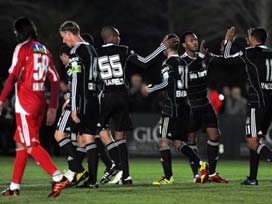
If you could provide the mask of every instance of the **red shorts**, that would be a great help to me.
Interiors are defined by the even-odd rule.
[[[44,114],[40,114],[40,115],[34,117],[31,115],[27,115],[19,113],[16,113],[16,127],[17,125],[16,131],[14,137],[15,142],[19,143],[27,147],[30,146],[34,146],[38,144],[40,144],[39,137],[39,131],[43,120]]]

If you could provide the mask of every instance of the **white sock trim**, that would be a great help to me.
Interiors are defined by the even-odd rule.
[[[70,182],[72,181],[76,173],[70,170],[69,170],[65,172],[64,175]]]
[[[62,179],[63,178],[63,174],[58,170],[57,171],[56,170],[52,176],[52,180],[55,182],[60,182]]]
[[[18,183],[11,182],[10,186],[10,190],[13,190],[18,189],[19,191],[20,187],[20,184],[16,184]]]

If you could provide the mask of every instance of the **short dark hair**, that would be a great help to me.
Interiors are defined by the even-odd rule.
[[[117,30],[118,29],[112,26],[104,26],[102,29],[100,35],[101,33],[101,38],[102,38],[104,42],[108,40],[108,38],[112,35],[118,35]]]
[[[30,38],[34,40],[36,40],[38,35],[37,33],[37,29],[35,25],[32,20],[26,17],[20,17],[16,19],[13,24],[13,27],[17,34],[17,38],[19,42],[22,42]]]
[[[63,54],[69,55],[70,54],[71,48],[70,48],[66,45],[62,45],[59,50],[59,55],[61,56]]]
[[[68,32],[66,31],[70,32],[75,35],[79,35],[80,33],[80,28],[78,24],[76,22],[72,21],[66,21],[60,26],[59,31],[62,32]]]
[[[172,45],[171,44],[169,48],[174,51],[178,51],[180,43],[180,38],[178,37],[179,36],[174,33],[170,33],[169,35],[168,33],[168,37],[167,40],[174,38],[176,38],[178,42]]]
[[[94,39],[92,35],[88,33],[83,33],[82,35],[81,33],[81,38],[82,36],[83,40],[91,44],[92,45],[94,45]]]
[[[235,39],[233,43],[233,46],[231,48],[231,52],[232,50],[234,54],[235,53],[245,49],[248,45],[247,44],[246,38],[244,36],[240,36],[238,35]]]
[[[265,43],[267,39],[267,33],[265,29],[260,27],[256,27],[258,28],[254,28],[251,34],[259,43],[264,44],[265,44]]]
[[[180,39],[181,43],[185,43],[185,40],[188,35],[196,35],[194,32],[190,31],[186,31],[182,33]]]

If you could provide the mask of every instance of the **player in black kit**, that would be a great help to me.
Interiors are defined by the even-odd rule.
[[[174,182],[172,171],[172,164],[171,153],[169,145],[169,140],[173,140],[175,146],[178,151],[184,154],[193,161],[197,169],[200,167],[200,160],[197,154],[187,145],[183,141],[187,141],[188,123],[190,116],[190,108],[187,97],[188,81],[188,68],[186,62],[178,56],[178,52],[179,44],[171,46],[164,51],[167,58],[163,63],[161,73],[162,77],[162,81],[160,84],[144,86],[146,93],[149,93],[160,90],[164,90],[165,97],[160,122],[160,148],[161,160],[164,172],[164,176],[158,181],[153,182],[153,185],[173,184]],[[164,38],[166,39],[170,39],[174,38],[180,40],[176,34],[171,33]]]
[[[244,50],[234,54],[235,55],[230,55],[230,49],[235,36],[235,28],[233,27],[227,31],[226,38],[226,43],[224,55],[225,57],[235,59],[236,63],[244,67],[247,74],[248,88],[248,97],[247,114],[245,130],[246,130],[246,139],[248,147],[250,151],[250,176],[240,184],[245,185],[258,185],[257,175],[260,157],[262,157],[268,161],[272,161],[272,152],[269,147],[260,142],[261,137],[266,134],[272,118],[272,50],[265,46],[267,35],[267,31],[263,28],[248,29],[248,41],[249,47]]]
[[[219,142],[220,132],[218,128],[218,124],[216,115],[214,110],[207,96],[207,78],[208,70],[209,66],[214,65],[219,65],[225,62],[224,57],[215,55],[211,53],[205,52],[203,46],[200,46],[200,52],[198,52],[199,49],[197,36],[192,32],[189,31],[182,34],[181,39],[181,43],[186,52],[180,57],[188,63],[189,81],[188,96],[192,110],[192,114],[189,126],[189,138],[191,141],[195,141],[197,131],[202,129],[206,131],[208,135],[207,147],[208,161],[208,168],[204,162],[199,171],[204,172],[206,168],[209,171],[206,171],[209,176],[201,179],[201,183],[208,181],[212,182],[227,183],[227,181],[219,176],[216,170],[217,161],[219,156]],[[192,170],[197,174],[197,169]]]
[[[118,161],[118,156],[120,159],[118,163],[123,171],[122,177],[119,181],[117,180],[110,181],[111,183],[128,184],[132,184],[132,179],[129,173],[128,152],[126,142],[126,132],[132,128],[132,124],[129,112],[128,92],[126,82],[125,71],[126,63],[129,61],[142,67],[146,67],[153,63],[157,56],[165,50],[169,43],[175,43],[175,40],[166,40],[153,52],[145,58],[135,54],[126,46],[120,44],[120,33],[115,27],[109,26],[104,26],[101,32],[101,36],[104,42],[103,46],[97,49],[98,57],[98,70],[100,79],[103,87],[100,99],[100,110],[99,129],[101,137],[108,150],[110,155]],[[110,139],[110,122],[113,129],[112,133],[114,136],[115,141]],[[108,182],[106,175],[105,178],[101,180],[102,184]],[[120,158],[118,152],[119,150]]]

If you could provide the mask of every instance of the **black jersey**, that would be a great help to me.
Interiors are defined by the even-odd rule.
[[[200,108],[208,106],[210,103],[207,93],[208,71],[209,67],[214,65],[218,66],[222,66],[226,64],[231,64],[231,59],[226,59],[222,56],[213,54],[208,52],[204,54],[198,52],[195,58],[190,57],[186,52],[182,55],[181,54],[181,59],[185,60],[187,64],[189,72],[189,81],[188,96],[190,104],[193,109],[196,108]]]
[[[188,82],[188,67],[185,61],[177,56],[179,55],[174,55],[164,61],[162,65],[161,75],[162,79],[162,82],[149,88],[150,93],[151,92],[163,89],[166,91],[166,95],[167,95],[164,105],[162,113],[167,115],[171,117],[179,117],[179,112],[180,114],[179,108],[182,108],[182,106],[188,104],[187,96]]]
[[[98,57],[98,70],[100,79],[103,83],[103,87],[105,91],[110,90],[112,91],[117,90],[119,91],[126,90],[126,83],[125,68],[128,61],[135,64],[139,65],[141,67],[145,67],[149,66],[155,61],[157,57],[162,51],[166,49],[163,44],[150,54],[146,57],[142,57],[134,53],[134,51],[129,49],[129,47],[127,46],[108,43],[97,49]]]
[[[272,94],[272,50],[264,45],[260,45],[255,47],[250,47],[233,55],[230,55],[231,42],[227,42],[227,45],[224,52],[225,57],[230,58],[236,59],[236,63],[238,63],[245,68],[247,74],[248,88],[248,104],[253,107],[259,108],[263,108],[265,105],[265,99],[266,95]]]
[[[72,49],[70,53],[70,62],[72,73],[71,101],[72,111],[76,110],[84,115],[86,112],[86,108],[88,99],[93,98],[97,93],[97,54],[93,46],[86,42],[78,42]]]

